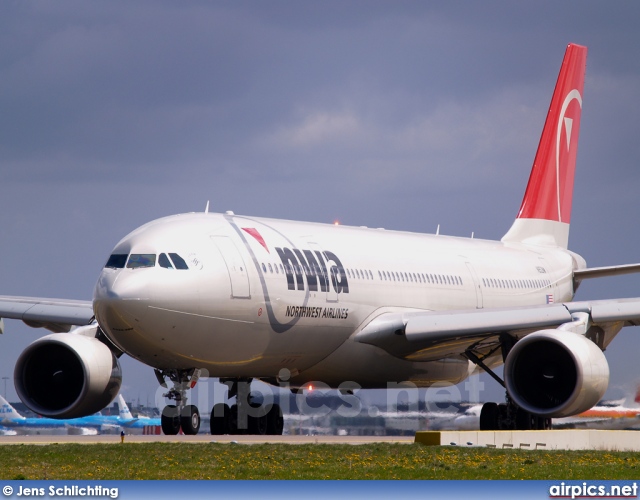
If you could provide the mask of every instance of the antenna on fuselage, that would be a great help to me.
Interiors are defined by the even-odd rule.
[[[209,199],[206,204],[205,211],[203,212],[208,213],[209,213]]]
[[[440,224],[438,224],[437,227],[437,229],[435,234],[438,235],[439,235],[440,229]]]

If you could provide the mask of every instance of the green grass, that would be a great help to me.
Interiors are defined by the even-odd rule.
[[[0,456],[0,479],[235,479],[565,479],[640,479],[640,459],[636,453],[592,451],[538,451],[440,447],[400,444],[342,445],[298,445],[276,444],[253,445],[223,444],[145,443],[84,445],[68,444],[2,446]]]

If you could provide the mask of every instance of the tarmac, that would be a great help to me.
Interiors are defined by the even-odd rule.
[[[396,443],[409,444],[414,443],[415,439],[413,435],[409,436],[330,436],[322,435],[312,436],[296,435],[274,436],[238,435],[226,435],[214,436],[207,434],[199,434],[194,436],[180,435],[169,436],[163,435],[125,435],[125,443],[152,443],[157,442],[168,443],[195,443],[259,444],[350,444],[355,445],[377,443]],[[105,444],[120,443],[120,434],[103,434],[90,436],[72,435],[36,435],[0,436],[0,445],[9,445],[30,444],[34,445],[63,444],[71,443],[76,444]]]
[[[516,431],[422,431],[410,436],[363,436],[295,435],[275,436],[231,435],[213,436],[205,433],[193,436],[179,435],[172,436],[158,435],[125,435],[125,443],[208,443],[253,445],[260,444],[342,444],[358,445],[377,443],[393,443],[406,444],[419,443],[425,445],[537,450],[581,450],[640,451],[640,431],[605,430],[584,430]],[[42,435],[0,436],[0,445],[10,445],[29,444],[42,445],[71,443],[76,444],[105,444],[120,443],[120,434],[104,434],[90,436],[68,435]]]

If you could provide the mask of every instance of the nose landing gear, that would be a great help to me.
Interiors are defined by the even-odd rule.
[[[187,400],[186,391],[190,388],[194,387],[200,375],[200,371],[196,369],[190,370],[167,370],[165,371],[155,370],[156,377],[163,387],[168,387],[164,378],[168,378],[173,382],[174,387],[162,396],[175,401],[176,405],[168,405],[163,409],[161,419],[162,432],[166,435],[177,435],[181,430],[186,435],[193,435],[197,434],[200,428],[200,414],[198,408],[194,405],[186,405]]]

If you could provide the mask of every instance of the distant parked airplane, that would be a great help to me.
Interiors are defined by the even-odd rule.
[[[115,432],[121,429],[133,433],[147,426],[157,426],[161,425],[159,418],[133,417],[122,395],[118,395],[117,401],[119,408],[119,416],[110,416],[98,414],[73,419],[31,418],[23,416],[0,395],[0,426],[0,436],[5,428],[8,434],[34,434],[38,433],[49,434],[62,434],[93,435],[106,432]]]
[[[98,426],[93,421],[93,416],[71,419],[59,419],[32,417],[25,417],[19,414],[15,408],[11,405],[0,395],[0,425],[13,431],[14,434],[61,434],[84,435],[96,435],[98,432]]]

